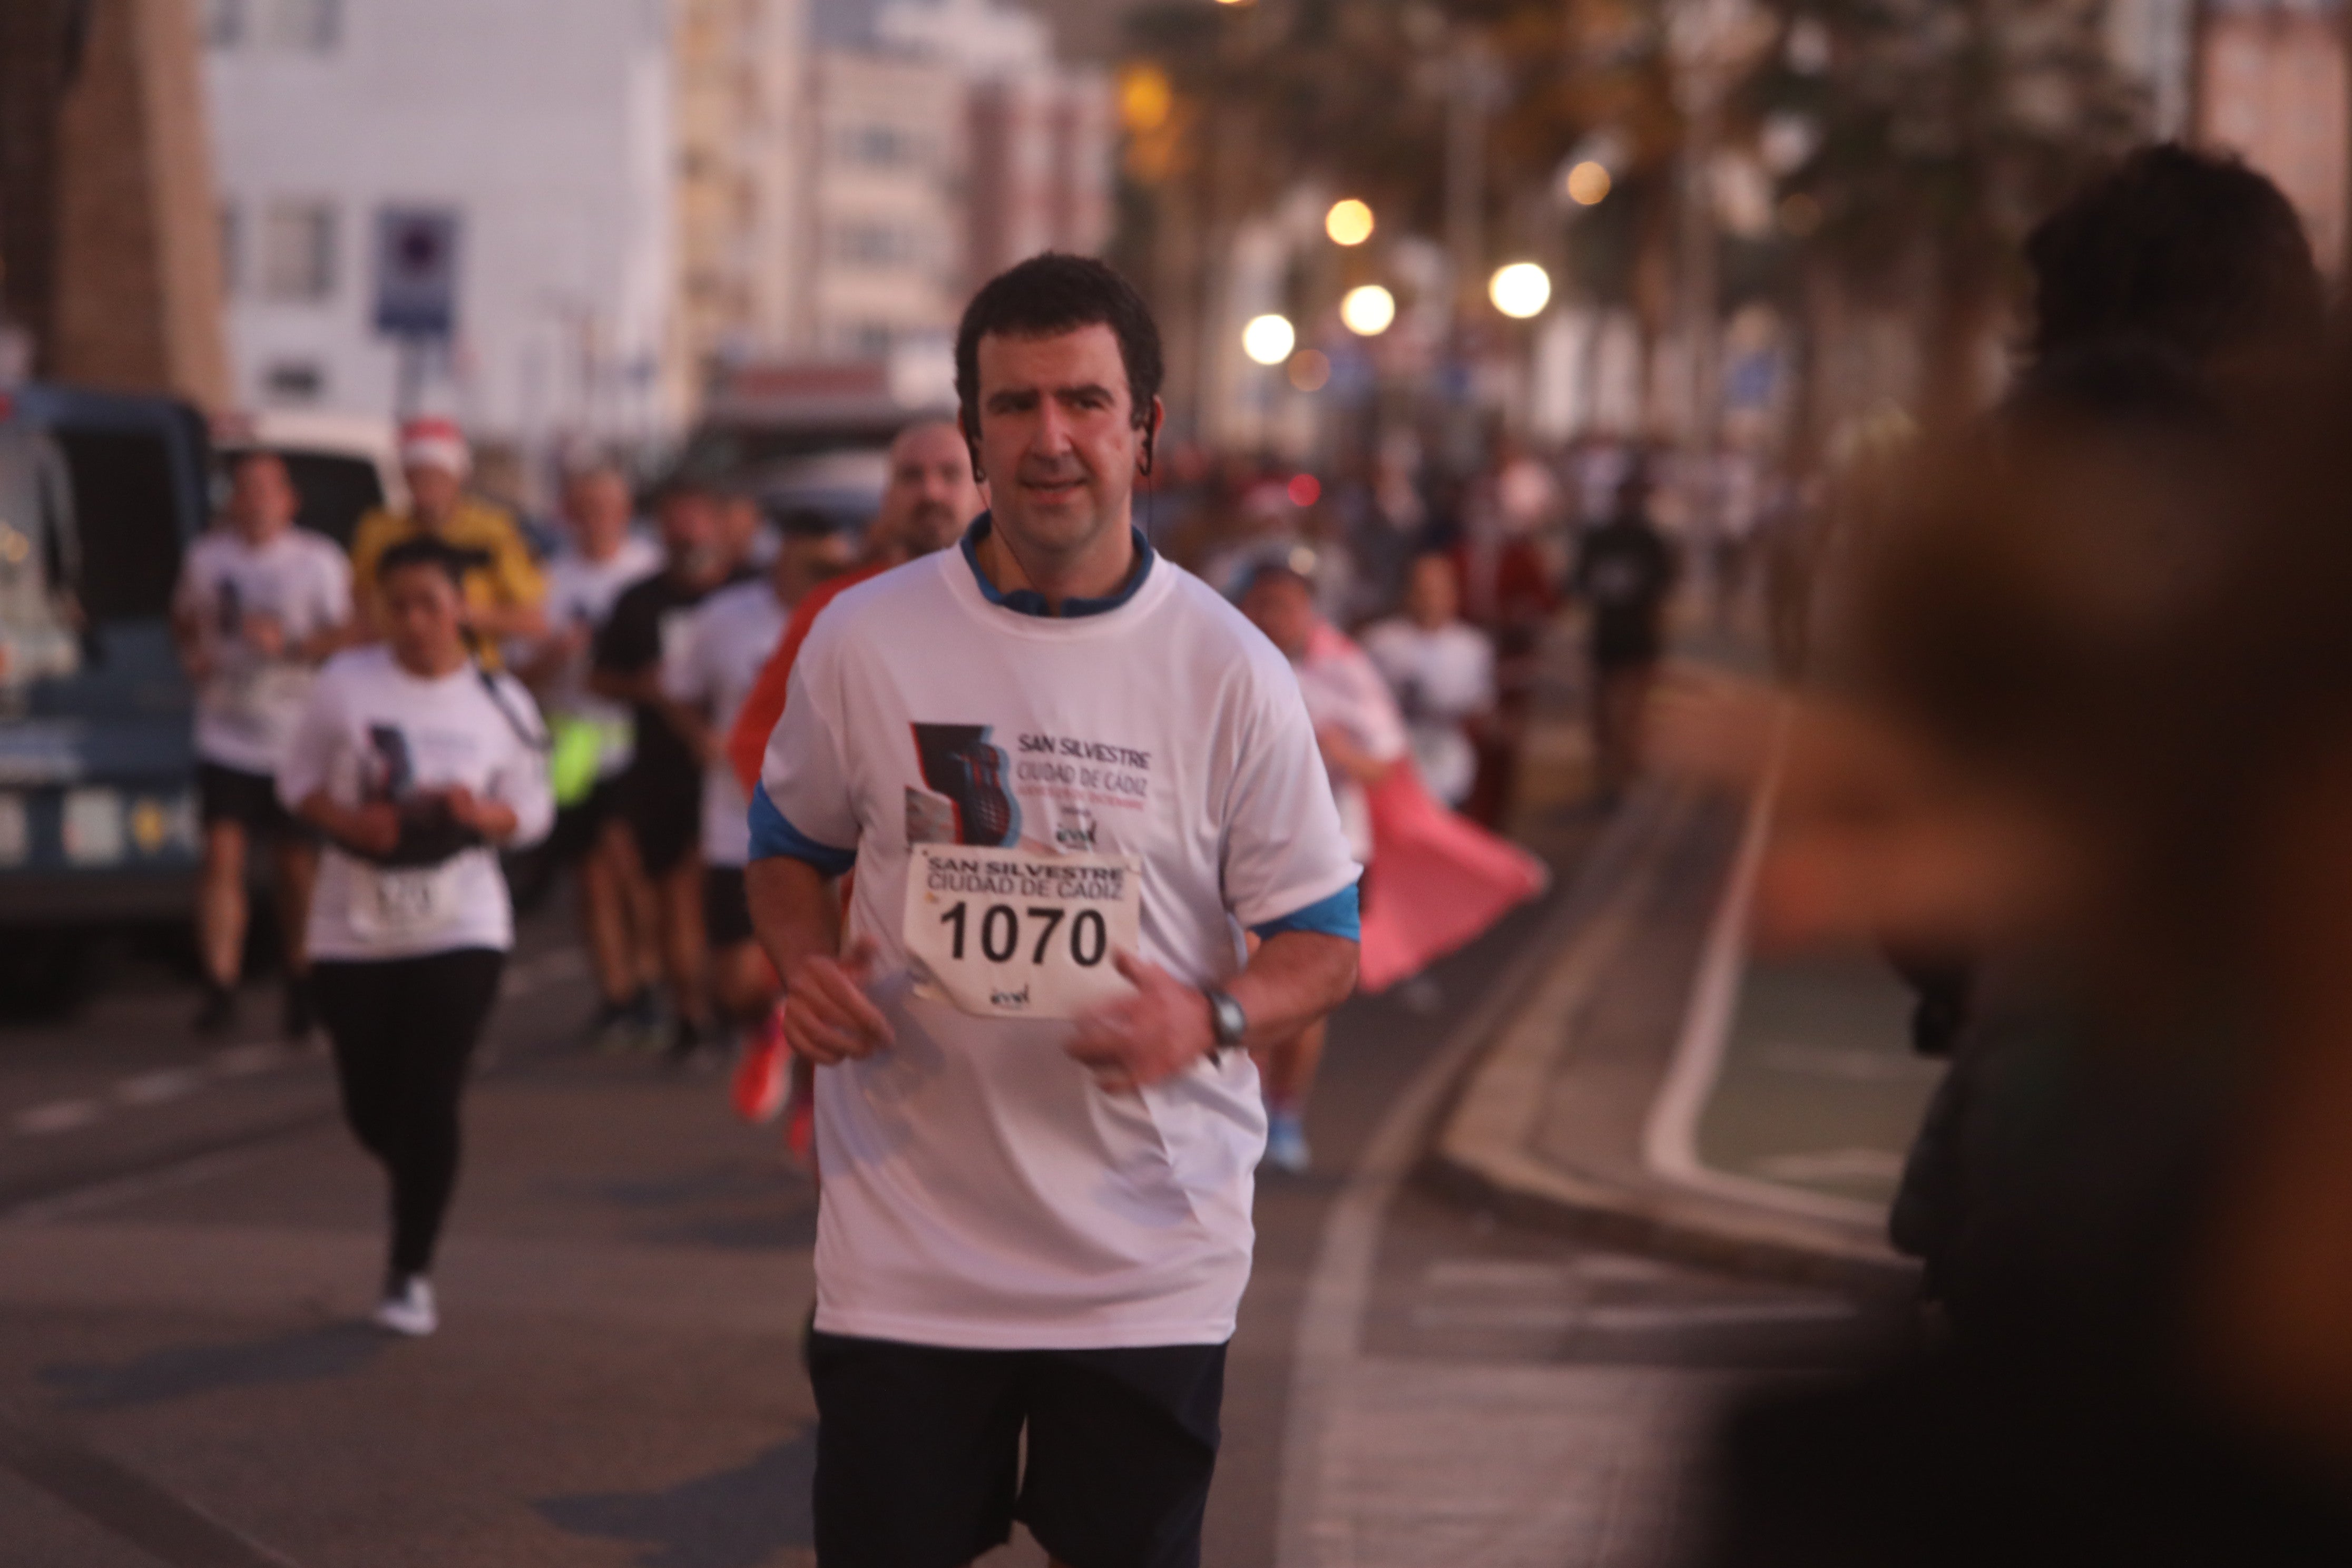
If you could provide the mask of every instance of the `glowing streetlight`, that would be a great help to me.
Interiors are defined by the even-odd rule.
[[[1347,198],[1335,203],[1327,213],[1326,229],[1330,240],[1342,247],[1357,247],[1369,239],[1375,228],[1374,214],[1367,203],[1356,198]]]
[[[1515,319],[1530,319],[1539,314],[1549,302],[1552,283],[1543,268],[1532,262],[1519,262],[1502,267],[1490,279],[1489,296],[1498,311]]]
[[[1565,190],[1570,200],[1582,206],[1594,206],[1607,197],[1612,187],[1612,179],[1607,168],[1599,162],[1588,160],[1575,164],[1566,176]]]
[[[1279,365],[1288,359],[1296,343],[1296,333],[1292,324],[1280,314],[1265,314],[1255,318],[1246,324],[1243,333],[1243,344],[1245,353],[1257,363],[1267,366]]]
[[[1378,284],[1366,284],[1349,290],[1340,303],[1341,321],[1349,331],[1360,336],[1376,336],[1386,331],[1393,322],[1396,313],[1396,301],[1389,290]]]

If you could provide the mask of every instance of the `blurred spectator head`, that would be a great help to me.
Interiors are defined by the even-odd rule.
[[[1287,657],[1295,660],[1304,657],[1318,622],[1314,586],[1307,577],[1284,564],[1269,563],[1257,566],[1245,579],[1238,597],[1242,612]]]
[[[2235,159],[2168,143],[2139,149],[2042,222],[2026,241],[2026,256],[2034,281],[2032,352],[2038,357],[2119,334],[2150,338],[2200,363],[2304,351],[2318,341],[2324,315],[2323,289],[2306,235],[2292,204],[2270,180]]]
[[[900,431],[889,448],[887,475],[879,510],[872,526],[872,544],[877,556],[907,560],[950,546],[982,507],[982,498],[972,475],[971,453],[954,425],[943,419],[920,421]]]
[[[1460,605],[1459,583],[1454,562],[1448,554],[1428,551],[1415,556],[1410,563],[1406,581],[1404,606],[1409,616],[1422,628],[1434,630],[1452,624],[1458,618]]]
[[[423,416],[405,421],[400,431],[399,454],[415,519],[427,526],[437,526],[456,510],[470,464],[470,451],[462,432],[454,421],[439,416]]]
[[[283,462],[275,453],[252,449],[235,458],[226,513],[233,528],[248,542],[258,544],[277,536],[293,524],[300,501]]]
[[[563,518],[572,531],[579,549],[592,559],[604,560],[618,548],[627,533],[632,516],[632,494],[628,479],[616,465],[603,463],[575,469],[565,477],[562,497]]]
[[[778,597],[786,605],[794,604],[818,584],[851,567],[856,553],[851,536],[830,515],[816,508],[796,507],[786,510],[778,520],[779,548],[772,568],[772,581]]]
[[[713,580],[724,574],[730,563],[724,542],[723,497],[709,484],[690,479],[677,479],[665,487],[656,501],[656,524],[673,574],[692,581]]]
[[[756,495],[748,489],[730,485],[715,491],[719,529],[719,544],[730,568],[748,562],[763,553],[758,548],[765,515]]]

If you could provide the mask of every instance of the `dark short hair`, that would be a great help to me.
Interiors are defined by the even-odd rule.
[[[2292,204],[2273,182],[2233,157],[2204,153],[2169,142],[2138,149],[2042,222],[2025,242],[2035,287],[2032,350],[2037,358],[2105,338],[2129,335],[2153,341],[2201,363],[2232,350],[2298,347],[2317,342],[2324,320],[2324,290],[2307,237]]]
[[[466,573],[484,562],[479,552],[464,550],[430,534],[412,537],[395,543],[385,549],[377,560],[375,575],[379,584],[388,579],[394,573],[423,566],[439,571],[461,592]]]
[[[805,505],[793,505],[784,509],[775,520],[777,530],[784,538],[823,538],[842,531],[840,521],[820,509]]]
[[[1118,343],[1136,425],[1149,426],[1152,401],[1159,395],[1165,371],[1160,332],[1142,297],[1118,271],[1097,258],[1048,251],[1022,261],[987,282],[969,303],[960,323],[956,344],[956,389],[967,435],[976,437],[980,424],[978,347],[984,336],[1048,337],[1094,325],[1108,326]]]

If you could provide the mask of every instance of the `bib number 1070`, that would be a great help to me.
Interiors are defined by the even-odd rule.
[[[1109,931],[1104,916],[1095,909],[1081,909],[1073,917],[1063,908],[1033,905],[1024,910],[1000,902],[987,906],[979,915],[976,932],[981,954],[992,963],[1010,963],[1022,952],[1025,934],[1034,937],[1028,962],[1038,966],[1046,963],[1065,923],[1068,928],[1066,942],[1070,959],[1082,968],[1092,968],[1103,963],[1109,951]],[[966,957],[968,941],[974,933],[972,906],[960,900],[939,918],[940,925],[949,929],[951,938],[950,955],[959,962]]]

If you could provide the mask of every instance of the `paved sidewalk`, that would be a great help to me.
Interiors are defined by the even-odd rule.
[[[1572,896],[1589,911],[1465,1084],[1433,1153],[1441,1183],[1522,1219],[1565,1226],[1616,1242],[1769,1274],[1892,1292],[1908,1288],[1913,1269],[1884,1243],[1885,1210],[1937,1068],[1907,1055],[1904,994],[1871,956],[1756,960],[1745,949],[1746,876],[1769,825],[1754,806],[1654,783],[1637,792],[1612,825]]]

